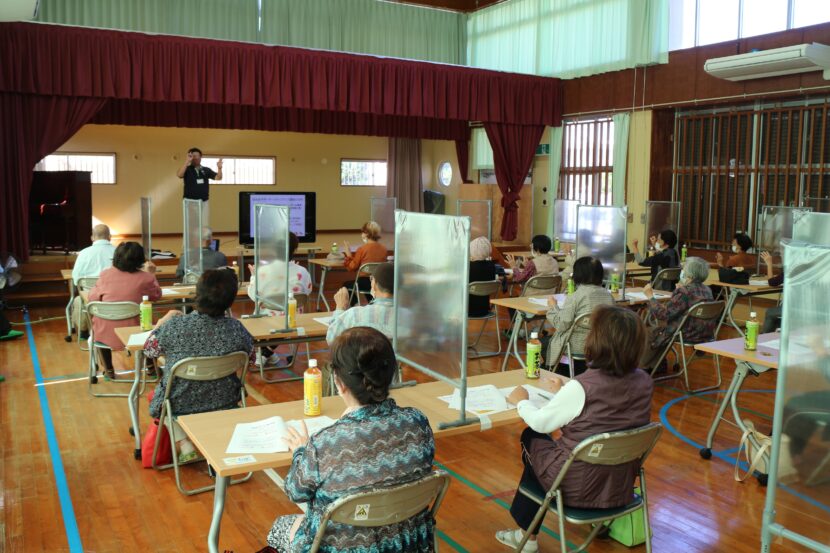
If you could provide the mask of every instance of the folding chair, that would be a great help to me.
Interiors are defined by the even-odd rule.
[[[99,318],[105,320],[115,321],[129,319],[139,316],[140,310],[139,305],[133,302],[126,301],[112,302],[93,301],[87,303],[85,310],[90,319],[90,342],[92,346],[89,350],[89,375],[88,392],[95,397],[128,397],[129,393],[94,393],[91,386],[98,383],[97,373],[98,365],[96,357],[97,351],[101,349],[111,350],[110,346],[95,340],[94,329],[92,323],[92,318]],[[128,384],[132,385],[134,380],[115,380],[114,383]],[[144,385],[144,380],[142,375],[142,393]]]
[[[83,351],[88,351],[88,347],[84,347],[84,340],[81,339],[80,334],[81,321],[86,318],[88,326],[91,327],[91,321],[82,298],[80,301],[81,307],[77,313],[76,327],[77,331],[79,348]],[[97,283],[98,277],[83,277],[78,279],[76,286],[80,298],[80,292],[89,292],[95,285]]]
[[[719,321],[725,306],[725,301],[713,301],[711,302],[699,302],[691,306],[682,319],[670,340],[652,366],[650,373],[653,378],[657,369],[670,350],[675,354],[675,368],[678,368],[677,360],[682,360],[682,369],[674,373],[654,378],[659,381],[683,376],[686,389],[691,393],[695,393],[718,389],[722,383],[722,379],[718,355],[714,355],[717,379],[717,383],[711,386],[694,389],[690,388],[688,376],[688,367],[695,359],[687,361],[685,347],[692,347],[697,344],[711,341],[715,339],[714,335],[706,339],[691,343],[685,341],[683,335],[683,329],[689,319],[695,319],[703,321]],[[675,348],[676,344],[680,346],[680,356]]]
[[[681,268],[677,267],[678,268],[666,268],[659,271],[652,282],[652,288],[656,290],[672,291],[680,279]]]
[[[649,518],[644,463],[662,433],[662,426],[658,423],[650,423],[642,427],[634,429],[600,434],[587,438],[578,444],[568,457],[552,486],[547,492],[538,485],[533,487],[521,485],[518,491],[541,506],[528,529],[514,551],[521,552],[529,536],[530,530],[538,526],[547,512],[551,512],[557,515],[559,524],[559,537],[562,553],[574,553],[584,551],[603,528],[609,522],[642,508],[643,512],[646,552],[651,553],[651,531]],[[565,506],[560,486],[574,461],[595,465],[616,466],[639,460],[639,474],[640,494],[632,494],[632,500],[626,505],[618,508],[598,509],[574,508]],[[578,547],[569,551],[565,531],[565,522],[579,525],[594,524],[593,528],[584,542]]]
[[[468,348],[474,351],[475,355],[468,357],[471,359],[477,359],[496,356],[500,355],[502,351],[498,313],[497,308],[492,307],[485,316],[468,316],[468,320],[479,320],[483,321],[480,331],[476,339]],[[498,342],[498,351],[494,353],[484,354],[479,354],[477,348],[481,338],[487,325],[487,321],[491,319],[495,320],[496,326],[496,338]],[[485,296],[491,298],[498,294],[501,287],[501,283],[498,279],[491,281],[481,281],[471,282],[468,287],[470,295],[481,297]]]
[[[245,380],[248,364],[248,354],[244,352],[234,352],[223,356],[191,357],[180,360],[170,370],[159,420],[159,426],[163,425],[167,428],[172,454],[172,463],[164,465],[157,465],[156,461],[162,433],[158,432],[155,440],[152,459],[152,467],[157,470],[174,469],[177,488],[183,495],[193,495],[214,489],[214,484],[194,489],[185,489],[181,481],[180,466],[176,452],[176,448],[173,424],[177,417],[172,414],[172,406],[170,400],[170,394],[175,384],[176,379],[199,381],[211,381],[227,377],[240,371],[240,402],[244,408],[246,404],[246,397]],[[230,484],[236,484],[244,482],[250,479],[253,473],[248,473],[245,477],[238,479],[231,479]],[[205,459],[197,458],[184,464],[199,462]]]
[[[590,323],[591,313],[587,313],[577,317],[567,330],[563,344],[554,357],[549,351],[548,359],[552,361],[548,363],[547,369],[554,372],[556,368],[552,362],[554,360],[557,366],[563,359],[567,360],[569,366],[570,378],[574,378],[574,361],[586,361],[585,353],[577,354],[572,353],[571,340],[572,334],[577,330],[583,331],[586,335],[590,330]],[[562,355],[563,350],[567,350],[567,356],[563,358]]]
[[[357,305],[361,304],[360,295],[366,296],[371,294],[371,290],[359,290],[359,279],[361,275],[366,275],[370,277],[372,276],[374,272],[382,263],[378,262],[372,262],[368,263],[365,263],[359,268],[351,291],[350,302],[357,300]]]
[[[562,287],[562,276],[558,274],[556,275],[537,275],[529,279],[524,285],[519,297],[543,295],[553,295],[559,293]],[[528,322],[539,321],[546,321],[546,316],[539,316],[529,317],[517,311],[513,316],[524,316],[523,325],[526,337],[528,334]],[[512,328],[513,321],[510,328]]]
[[[405,521],[427,510],[434,521],[449,484],[449,475],[443,471],[436,470],[424,477],[413,482],[397,486],[355,493],[335,501],[328,506],[323,515],[309,553],[317,553],[321,548],[329,522],[356,527],[373,528],[387,526]],[[437,545],[433,545],[433,551],[437,551]]]
[[[294,343],[292,346],[291,361],[286,365],[270,367],[266,369],[264,366],[264,359],[262,355],[262,348],[257,348],[257,362],[259,369],[261,379],[267,383],[281,382],[286,379],[276,379],[270,380],[265,377],[264,371],[278,369],[288,369],[294,366],[297,358],[298,344]],[[309,295],[297,293],[292,295],[297,302],[298,314],[306,312],[309,304]],[[284,307],[266,300],[260,300],[260,306],[276,311],[283,311]],[[308,358],[310,358],[310,350],[309,343],[305,342],[306,353]]]

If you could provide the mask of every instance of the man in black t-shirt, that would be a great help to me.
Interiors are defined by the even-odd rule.
[[[187,161],[177,172],[177,177],[183,179],[184,183],[184,189],[183,198],[188,199],[200,200],[203,202],[202,213],[202,225],[206,226],[209,222],[209,180],[213,180],[218,181],[222,180],[222,173],[223,159],[218,160],[216,173],[212,169],[201,166],[202,151],[198,148],[194,147],[187,151]]]

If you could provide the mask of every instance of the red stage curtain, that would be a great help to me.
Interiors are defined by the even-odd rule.
[[[561,82],[557,79],[506,73],[460,66],[296,48],[33,23],[0,23],[0,91],[50,95],[129,99],[148,101],[233,104],[473,121],[556,126],[561,122]]]
[[[504,211],[500,233],[503,241],[511,241],[516,239],[518,227],[518,201],[521,188],[530,168],[538,145],[544,131],[544,126],[540,125],[532,126],[485,123],[484,127],[493,150],[495,175],[502,194],[501,204]]]
[[[469,146],[470,132],[468,126],[467,128],[466,137],[462,140],[456,140],[455,142],[457,157],[459,168],[459,174],[463,183],[472,183],[473,181],[469,179]]]
[[[0,251],[14,252],[19,259],[25,260],[29,258],[28,205],[34,165],[44,157],[58,148],[74,134],[100,109],[106,100],[95,98],[74,98],[0,93],[0,158],[2,162],[0,172],[0,195],[3,199],[0,209]]]
[[[352,113],[234,105],[155,102],[146,102],[135,100],[109,100],[90,123],[175,127],[239,129],[357,135],[452,140],[464,138],[469,134],[467,123],[462,121],[431,119],[419,117],[384,116]]]

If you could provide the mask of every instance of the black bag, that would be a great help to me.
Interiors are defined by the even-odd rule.
[[[732,268],[727,268],[723,267],[718,270],[719,280],[722,282],[730,284],[749,284],[749,273],[746,271],[738,271]]]

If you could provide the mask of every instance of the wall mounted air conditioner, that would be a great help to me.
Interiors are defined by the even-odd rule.
[[[743,54],[710,59],[705,62],[704,69],[710,75],[732,81],[738,81],[822,70],[824,79],[830,80],[830,46],[816,43],[789,46],[761,51],[756,51]]]
[[[0,21],[20,21],[33,20],[36,16],[38,4],[38,0],[0,0]]]

